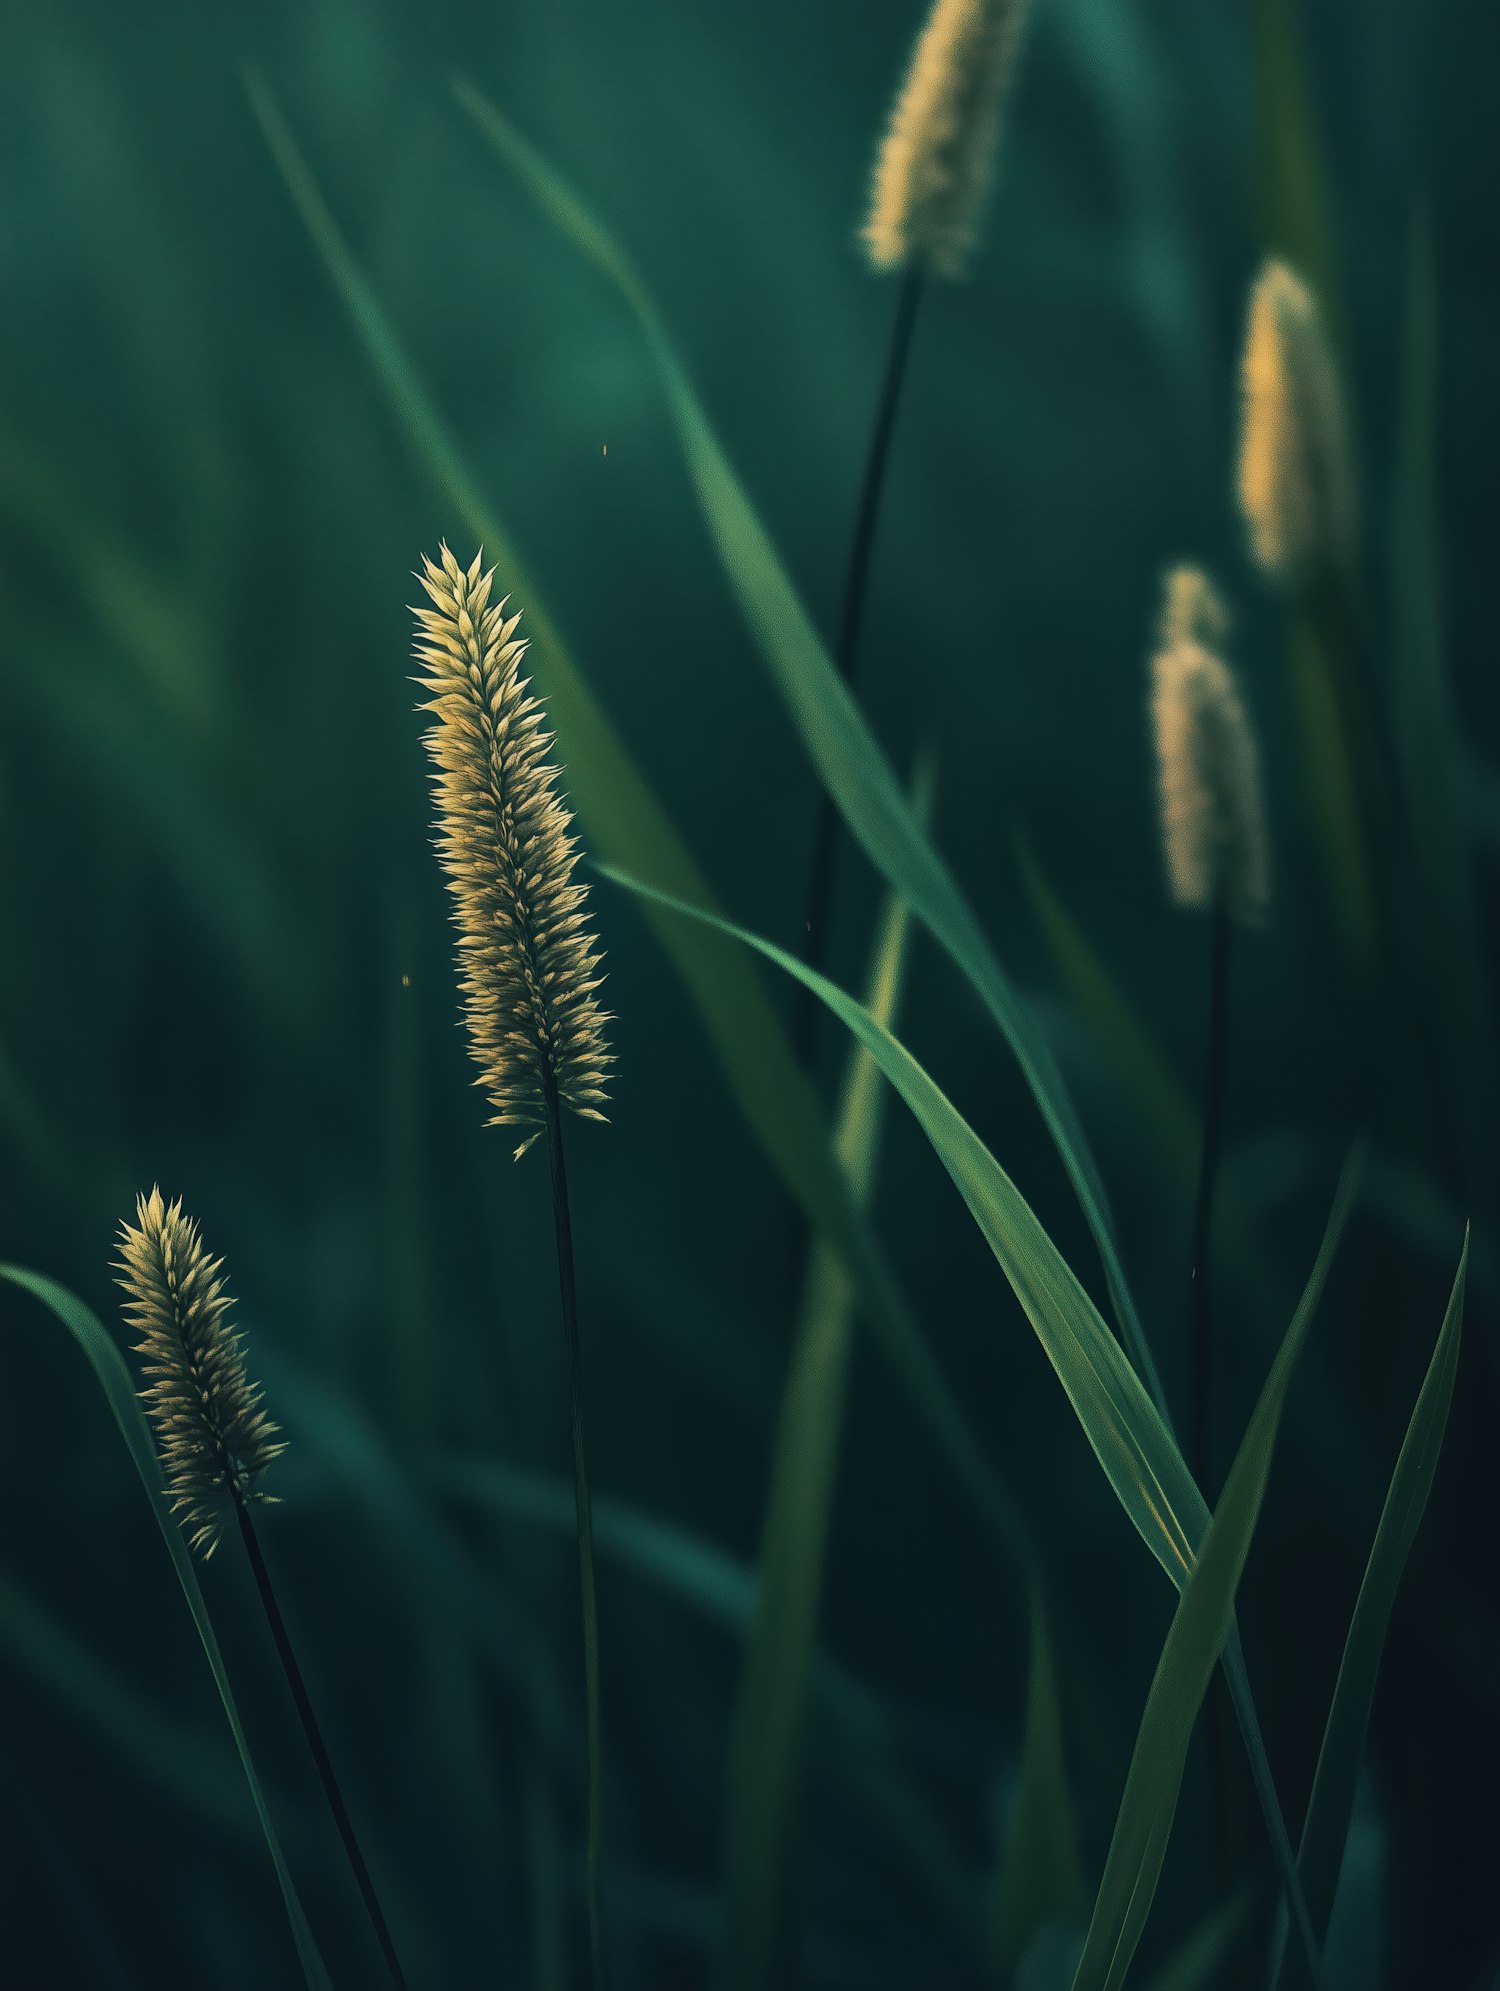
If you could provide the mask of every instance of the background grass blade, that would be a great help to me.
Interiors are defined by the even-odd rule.
[[[1207,1507],[1173,1437],[1122,1350],[1079,1282],[1003,1169],[923,1068],[858,1002],[773,944],[727,922],[716,922],[814,990],[869,1050],[915,1115],[984,1235],[1040,1341],[1121,1506],[1178,1589],[1186,1582],[1208,1525]],[[1311,1931],[1235,1628],[1224,1646],[1226,1674],[1280,1875],[1301,1941],[1312,1959]],[[1355,1193],[1359,1170],[1352,1159],[1340,1180],[1327,1235],[1304,1295],[1304,1307],[1316,1302]],[[622,885],[649,895],[652,889],[601,866]],[[678,902],[679,913],[703,921],[717,918]]]
[[[690,994],[737,1104],[813,1229],[837,1249],[859,1287],[867,1322],[950,1467],[1008,1556],[1021,1559],[1023,1535],[1013,1503],[991,1468],[934,1361],[839,1167],[821,1107],[751,966],[731,939],[647,905],[651,926]],[[484,545],[527,612],[535,677],[567,762],[570,797],[595,849],[676,898],[712,908],[709,886],[563,644],[509,537],[482,496],[431,397],[405,354],[336,225],[265,83],[252,73],[246,85],[269,149],[404,435],[438,490]]]
[[[1314,1316],[1323,1280],[1315,1268],[1241,1442],[1197,1562],[1183,1590],[1150,1688],[1084,1950],[1074,1980],[1074,1991],[1114,1991],[1123,1984],[1152,1905],[1170,1836],[1193,1728],[1220,1655],[1233,1624],[1235,1595],[1259,1517],[1290,1377]],[[1342,1184],[1318,1260],[1325,1265],[1342,1226]]]
[[[1426,1507],[1442,1447],[1457,1371],[1469,1257],[1468,1230],[1439,1337],[1401,1446],[1352,1617],[1321,1747],[1298,1855],[1308,1909],[1319,1941],[1326,1936],[1354,1806],[1356,1784],[1387,1631],[1406,1562]],[[1293,1983],[1303,1983],[1299,1957],[1292,1957],[1287,1973]]]
[[[331,1991],[330,1981],[285,1859],[251,1755],[189,1551],[165,1501],[156,1449],[121,1352],[93,1313],[71,1293],[44,1276],[9,1265],[0,1265],[0,1275],[47,1306],[72,1336],[95,1373],[146,1492],[204,1648],[236,1746],[281,1890],[302,1970],[311,1991]]]
[[[809,1263],[772,1445],[757,1572],[755,1609],[731,1727],[724,1802],[723,1911],[717,1977],[731,1991],[752,1991],[782,1982],[795,1948],[795,1875],[799,1863],[803,1744],[809,1685],[843,1428],[855,1322],[855,1288],[840,1257],[820,1241]],[[873,1191],[884,1108],[884,1082],[871,1055],[856,1043],[846,1070],[834,1145],[856,1201],[866,1207]],[[870,1011],[888,1026],[894,1019],[903,979],[911,916],[902,902],[891,895],[881,912],[872,952],[867,999]]]
[[[898,1734],[894,1714],[862,1681],[816,1650],[809,1666],[808,1693],[813,1715],[810,1738],[826,1748],[839,1776],[924,1885],[930,1897],[977,1956],[985,1952],[980,1879],[937,1812],[902,1768],[897,1752]],[[604,1496],[595,1503],[596,1547],[603,1562],[613,1561],[737,1637],[749,1638],[757,1609],[757,1580],[753,1569],[685,1530]],[[567,1538],[574,1528],[571,1487],[565,1483],[487,1458],[442,1460],[433,1469],[434,1483],[448,1494],[507,1518]]]
[[[1153,1973],[1142,1991],[1216,1991],[1226,1982],[1225,1969],[1248,1922],[1253,1898],[1247,1887],[1242,1889],[1214,1908]]]
[[[1165,1399],[1120,1263],[1104,1188],[1050,1047],[992,951],[969,904],[924,830],[855,700],[844,686],[687,378],[643,281],[588,208],[536,149],[474,88],[462,80],[454,86],[463,106],[544,212],[615,286],[638,320],[660,374],[701,508],[733,592],[816,770],[869,858],[971,981],[1012,1048],[1062,1160],[1100,1252],[1112,1300],[1137,1366],[1164,1415]]]
[[[990,1962],[996,1980],[1007,1983],[1035,1933],[1051,1920],[1064,1921],[1079,1911],[1084,1895],[1078,1860],[1078,1837],[1066,1772],[1060,1696],[1052,1648],[1053,1635],[1039,1581],[1032,1590],[1027,1698],[1015,1796],[1004,1831],[992,1911]]]

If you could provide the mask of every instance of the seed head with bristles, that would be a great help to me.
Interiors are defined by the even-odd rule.
[[[168,1206],[155,1186],[149,1197],[137,1197],[136,1225],[122,1224],[118,1282],[127,1294],[123,1310],[127,1325],[141,1337],[135,1349],[151,1382],[140,1391],[156,1433],[171,1502],[194,1549],[207,1557],[216,1547],[225,1498],[266,1500],[254,1482],[285,1446],[261,1406],[262,1391],[247,1380],[240,1334],[229,1322],[230,1297],[225,1289],[222,1262],[205,1254],[197,1222],[184,1217],[180,1200]]]
[[[1024,0],[934,0],[877,157],[870,210],[862,233],[871,262],[876,269],[911,268],[951,279],[963,274],[990,179],[1004,93],[1014,61],[1025,11]]]
[[[418,577],[433,606],[417,609],[419,681],[433,720],[425,742],[435,768],[439,854],[454,901],[463,1003],[471,1050],[497,1124],[534,1127],[515,1153],[522,1154],[545,1126],[545,1088],[550,1081],[561,1101],[586,1118],[601,1119],[610,1058],[599,999],[603,957],[586,921],[586,888],[572,878],[579,851],[555,767],[546,758],[554,739],[519,667],[527,644],[516,635],[520,615],[505,616],[505,602],[489,604],[494,570],[482,573],[480,555],[465,572],[445,544]]]
[[[1324,577],[1345,575],[1353,561],[1355,499],[1348,433],[1337,371],[1316,301],[1304,281],[1285,262],[1267,260],[1250,293],[1242,371],[1243,410],[1238,469],[1239,498],[1255,559],[1270,579],[1298,591]]]
[[[1196,568],[1177,568],[1166,577],[1161,643],[1151,663],[1151,705],[1158,764],[1164,857],[1172,896],[1184,907],[1210,909],[1221,900],[1229,915],[1244,925],[1261,924],[1270,898],[1270,863],[1256,741],[1231,670],[1213,646],[1227,629],[1227,616],[1211,584]]]

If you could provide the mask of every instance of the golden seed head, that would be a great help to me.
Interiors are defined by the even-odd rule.
[[[1212,585],[1194,568],[1178,568],[1166,577],[1161,646],[1151,661],[1152,715],[1158,763],[1164,857],[1172,898],[1184,907],[1209,909],[1222,899],[1228,913],[1243,925],[1261,924],[1270,899],[1270,861],[1256,741],[1232,672],[1208,640],[1213,629],[1222,634],[1228,621]]]
[[[1013,65],[1025,11],[1024,0],[934,0],[877,157],[870,210],[862,235],[875,269],[912,268],[951,279],[963,275],[991,174],[1005,89]]]
[[[140,1392],[155,1430],[169,1495],[192,1547],[206,1557],[215,1549],[225,1496],[264,1500],[254,1481],[285,1448],[261,1406],[262,1391],[247,1381],[240,1333],[229,1323],[230,1297],[225,1289],[222,1262],[205,1254],[197,1223],[184,1217],[180,1200],[168,1206],[155,1186],[149,1197],[137,1197],[136,1225],[122,1224],[118,1282],[128,1295],[122,1312],[129,1327],[140,1336],[135,1352],[143,1358],[143,1373],[152,1380]]]
[[[1291,589],[1304,589],[1322,577],[1346,573],[1352,563],[1355,531],[1355,495],[1345,414],[1337,372],[1315,299],[1302,279],[1284,263],[1273,259],[1265,263],[1250,294],[1242,372],[1243,406],[1238,473],[1239,498],[1255,559],[1268,576]]]
[[[544,729],[544,712],[519,669],[526,645],[516,634],[520,614],[505,618],[505,602],[489,605],[494,570],[482,573],[479,555],[465,573],[445,544],[438,564],[426,559],[419,579],[434,606],[415,610],[419,627],[415,652],[432,724],[424,739],[435,770],[437,848],[454,902],[463,1004],[471,1050],[494,1113],[490,1123],[533,1127],[516,1152],[521,1155],[545,1126],[545,1088],[550,1079],[561,1101],[586,1118],[602,1119],[611,1062],[597,993],[602,984],[602,955],[586,923],[587,888],[573,879],[579,849],[549,753],[554,737]]]

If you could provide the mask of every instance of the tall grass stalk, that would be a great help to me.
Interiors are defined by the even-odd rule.
[[[285,1446],[261,1406],[262,1390],[247,1379],[241,1337],[232,1323],[222,1261],[207,1256],[196,1221],[184,1217],[180,1201],[168,1206],[156,1188],[137,1202],[137,1224],[121,1226],[120,1283],[127,1295],[125,1318],[141,1338],[137,1348],[150,1381],[141,1392],[156,1431],[168,1492],[193,1549],[208,1560],[217,1548],[225,1499],[230,1503],[270,1631],[345,1853],[392,1981],[406,1991],[406,1980],[286,1626],[250,1513],[251,1502],[268,1500],[257,1482]]]
[[[578,852],[540,704],[520,670],[527,643],[516,635],[520,617],[490,600],[493,578],[478,554],[465,571],[445,545],[418,577],[433,606],[417,610],[419,678],[433,722],[426,735],[438,806],[438,851],[453,899],[464,1013],[472,1054],[493,1112],[490,1124],[527,1128],[516,1159],[545,1134],[550,1162],[565,1355],[568,1372],[581,1595],[588,1769],[587,1822],[588,1915],[594,1984],[605,1983],[602,1824],[602,1738],[598,1628],[573,1242],[562,1128],[562,1107],[600,1121],[610,1055],[597,993],[602,981],[602,955],[586,923],[586,888],[573,879]]]
[[[845,685],[854,686],[870,564],[892,438],[923,286],[922,271],[909,268],[900,285],[882,383],[862,477],[845,574],[834,660]],[[803,957],[811,967],[820,971],[826,954],[828,921],[839,815],[835,802],[825,786],[820,791],[803,931]],[[806,984],[798,984],[794,1004],[793,1047],[800,1064],[811,1066],[821,1005]]]

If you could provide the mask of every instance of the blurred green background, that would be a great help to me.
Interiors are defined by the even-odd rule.
[[[436,1489],[434,1458],[496,1456],[565,1486],[569,1459],[544,1164],[484,1130],[460,1034],[407,650],[418,553],[473,544],[404,443],[277,174],[247,103],[241,65],[259,65],[364,268],[601,699],[734,917],[794,946],[816,801],[813,775],[723,584],[638,330],[487,153],[447,87],[465,73],[557,160],[634,253],[820,628],[829,629],[893,299],[855,249],[869,158],[921,13],[916,5],[382,5],[114,10],[65,1],[0,23],[0,1255],[63,1279],[113,1323],[112,1234],[141,1187],[181,1194],[229,1265],[252,1355],[293,1442],[262,1532],[417,1982],[544,1984],[554,1881],[574,1908],[581,1760],[571,1531],[496,1519]],[[1048,939],[1016,862],[1018,831],[1192,1097],[1203,1052],[1204,927],[1165,902],[1143,677],[1162,565],[1203,559],[1236,608],[1235,657],[1265,742],[1278,884],[1273,921],[1237,957],[1229,1147],[1254,1234],[1255,1280],[1224,1273],[1220,1450],[1237,1439],[1313,1253],[1348,1136],[1375,1130],[1368,1190],[1295,1392],[1241,1606],[1249,1660],[1289,1818],[1299,1818],[1364,1557],[1471,1213],[1478,1221],[1468,1340],[1447,1452],[1389,1643],[1348,1865],[1340,1984],[1493,1983],[1492,1799],[1498,1762],[1492,1213],[1447,1147],[1384,1138],[1381,1087],[1364,1073],[1294,769],[1283,613],[1252,578],[1232,500],[1237,342],[1264,231],[1250,9],[1037,0],[1006,130],[1000,185],[972,279],[926,300],[901,415],[867,621],[862,700],[898,767],[936,741],[938,841],[1053,1037],[1114,1199],[1124,1254],[1173,1403],[1184,1402],[1189,1189]],[[153,1984],[290,1985],[294,1955],[222,1716],[146,1506],[85,1365],[31,1302],[6,1292],[0,1424],[0,1807],[8,1982]],[[572,1141],[595,1492],[753,1562],[792,1314],[786,1195],[739,1115],[682,987],[626,894],[597,885],[620,1067],[611,1124]],[[1385,667],[1400,490],[1399,406],[1414,224],[1426,216],[1436,272],[1440,575],[1477,883],[1492,911],[1500,828],[1491,556],[1497,319],[1488,95],[1496,31],[1468,9],[1304,8],[1359,435],[1372,624]],[[1096,1878],[1169,1606],[996,1267],[919,1131],[893,1108],[875,1208],[879,1229],[942,1364],[1011,1486],[1031,1487],[1062,1624],[1066,1741],[1088,1875]],[[1025,1677],[1022,1599],[884,1366],[859,1352],[822,1619],[825,1646],[888,1705],[905,1761],[978,1877],[992,1866],[1015,1769]],[[719,1866],[725,1738],[743,1645],[601,1548],[611,1867],[621,1984],[705,1984]],[[808,1982],[967,1985],[981,1966],[815,1746],[801,1887]],[[991,1145],[1099,1300],[1103,1282],[1056,1157],[1007,1050],[948,962],[919,935],[900,1033]],[[360,1982],[360,1933],[242,1569],[225,1554],[204,1580],[244,1713],[335,1981]],[[1144,1958],[1158,1961],[1203,1913],[1211,1882],[1200,1773],[1192,1770]],[[879,897],[874,874],[844,847],[831,971],[857,988]],[[1417,1049],[1387,1041],[1391,1086],[1428,1083]],[[830,1021],[821,1036],[826,1096],[847,1052]]]

